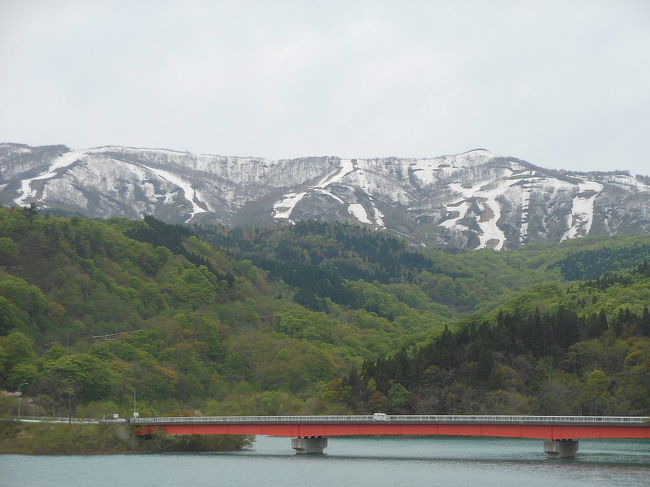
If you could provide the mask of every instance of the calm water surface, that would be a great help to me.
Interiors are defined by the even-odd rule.
[[[81,486],[104,487],[222,486],[255,487],[263,486],[310,487],[339,486],[480,486],[484,487],[537,486],[650,486],[650,440],[581,440],[579,456],[576,460],[549,460],[543,452],[541,440],[509,439],[424,438],[418,439],[331,438],[325,456],[295,456],[288,438],[258,437],[253,449],[231,453],[85,456],[42,456],[0,455],[0,487],[64,487]]]

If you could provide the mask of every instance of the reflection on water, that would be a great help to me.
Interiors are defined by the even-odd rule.
[[[4,487],[64,486],[91,485],[99,487],[118,486],[164,486],[171,485],[257,487],[261,485],[296,486],[413,486],[547,486],[550,482],[560,486],[583,486],[604,485],[632,487],[650,485],[650,440],[581,440],[578,458],[574,460],[551,460],[543,453],[542,440],[474,438],[417,438],[395,439],[365,438],[330,438],[326,456],[296,456],[290,447],[290,438],[259,437],[252,449],[237,452],[190,454],[93,456],[30,456],[8,455],[0,456],[0,484]]]

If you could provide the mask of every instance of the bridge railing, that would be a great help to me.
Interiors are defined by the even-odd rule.
[[[342,423],[377,424],[396,423],[445,424],[452,423],[463,424],[575,424],[646,425],[650,427],[650,417],[610,416],[532,416],[510,415],[381,415],[339,415],[317,416],[218,416],[127,418],[110,419],[106,418],[35,417],[23,416],[17,420],[27,422],[68,423],[82,424],[101,423],[122,423],[129,422],[135,424],[240,424],[244,423],[253,424],[338,424]]]
[[[21,422],[48,423],[59,423],[82,424],[114,423],[126,423],[128,419],[122,418],[116,419],[94,418],[61,417],[43,416],[22,416],[19,418],[14,418]]]
[[[136,424],[172,424],[177,423],[190,424],[221,423],[239,424],[244,423],[310,424],[329,423],[421,423],[425,424],[442,423],[529,424],[638,424],[647,423],[650,418],[644,417],[612,416],[532,416],[510,415],[383,415],[378,418],[371,415],[331,415],[327,416],[214,416],[178,417],[130,418],[130,422]]]

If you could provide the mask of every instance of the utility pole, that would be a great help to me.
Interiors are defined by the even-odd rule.
[[[21,416],[21,410],[22,394],[21,390],[22,386],[27,385],[29,384],[26,382],[22,382],[18,387],[18,418],[22,417]]]
[[[69,424],[71,424],[72,410],[72,397],[74,394],[73,390],[71,387],[68,391],[69,397]]]
[[[134,387],[133,392],[133,417],[136,417],[137,413],[136,402],[136,390]]]

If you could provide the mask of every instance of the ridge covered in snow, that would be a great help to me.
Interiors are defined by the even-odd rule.
[[[650,232],[650,189],[647,178],[631,176],[624,172],[576,173],[548,170],[515,158],[498,156],[482,148],[460,154],[426,158],[394,158],[358,159],[331,157],[314,157],[280,160],[198,154],[168,150],[110,146],[73,151],[64,146],[31,147],[17,144],[0,144],[0,196],[4,205],[26,206],[33,203],[45,208],[102,218],[115,216],[138,218],[147,213],[166,221],[178,223],[267,224],[313,219],[350,222],[403,235],[420,244],[461,248],[502,250],[537,241],[564,241],[593,233]]]

